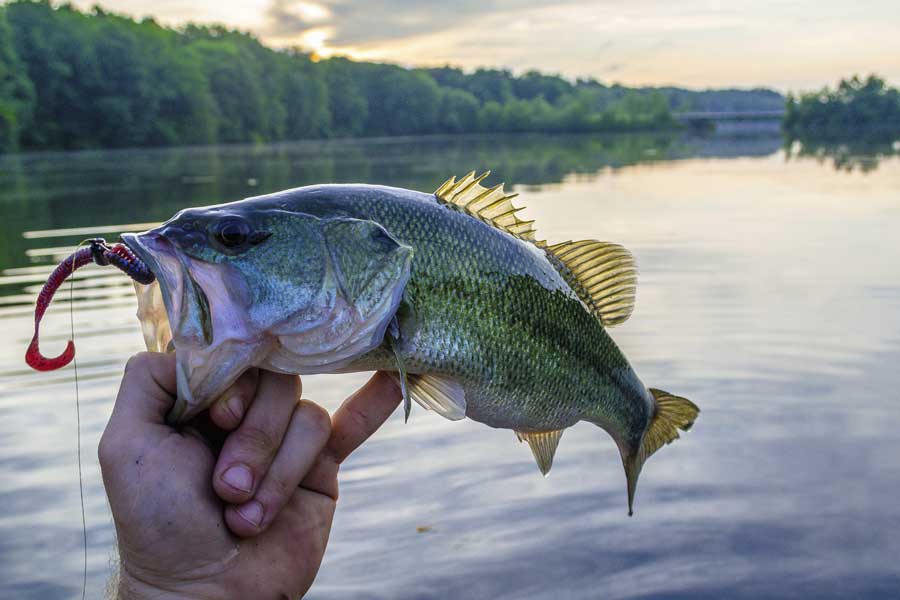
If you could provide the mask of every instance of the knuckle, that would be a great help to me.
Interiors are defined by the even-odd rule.
[[[240,446],[247,452],[255,456],[260,455],[268,456],[273,454],[279,443],[274,433],[258,426],[251,425],[247,425],[239,430],[238,441]]]
[[[257,385],[257,378],[252,371],[246,371],[238,378],[232,386],[231,389],[234,393],[245,399],[252,396],[256,389]]]
[[[369,417],[367,413],[362,410],[356,403],[348,403],[346,406],[346,413],[352,422],[353,426],[361,430],[366,428],[369,421]]]
[[[260,501],[268,508],[279,508],[288,497],[295,491],[297,484],[292,484],[282,477],[271,477],[266,484],[267,489],[265,494],[260,494]]]
[[[146,352],[140,352],[133,355],[127,360],[124,370],[125,375],[129,375],[139,374],[145,372],[149,365],[149,357],[150,353]]]
[[[330,433],[331,427],[331,417],[327,410],[315,403],[304,399],[299,400],[296,409],[305,420],[310,424],[313,429],[321,432],[326,436]]]
[[[110,468],[113,464],[118,452],[112,439],[108,432],[104,432],[98,445],[98,458],[101,468],[105,470]]]

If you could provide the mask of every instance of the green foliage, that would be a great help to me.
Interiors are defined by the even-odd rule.
[[[886,86],[885,80],[870,74],[865,80],[855,75],[849,79],[841,80],[836,89],[832,90],[827,87],[817,92],[803,93],[797,96],[790,95],[787,100],[783,128],[790,137],[806,140],[838,140],[843,139],[892,140],[900,137],[900,90]]]
[[[457,68],[415,69],[336,58],[317,62],[301,51],[272,51],[250,35],[218,26],[189,25],[180,29],[164,28],[151,19],[137,21],[96,8],[86,14],[67,4],[56,7],[47,0],[15,0],[0,7],[0,151],[17,148],[81,148],[207,144],[219,142],[252,142],[307,138],[482,132],[564,132],[668,129],[676,126],[669,110],[695,93],[673,88],[646,90],[604,85],[592,80],[571,81],[531,70],[518,77],[506,70],[480,69],[469,75]]]
[[[12,31],[7,21],[5,9],[0,5],[0,152],[17,148],[20,130],[29,125],[34,91],[30,81],[24,73],[24,68],[12,42]]]

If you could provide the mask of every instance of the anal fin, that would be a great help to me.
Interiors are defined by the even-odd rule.
[[[525,441],[529,444],[539,469],[544,476],[547,476],[552,466],[554,456],[564,429],[539,432],[523,432],[515,431],[520,442]]]

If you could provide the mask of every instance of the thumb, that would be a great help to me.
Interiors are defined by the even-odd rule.
[[[137,425],[164,425],[166,414],[173,405],[176,394],[176,362],[174,353],[157,353],[143,352],[133,356],[128,360],[108,427],[120,430],[132,429]]]

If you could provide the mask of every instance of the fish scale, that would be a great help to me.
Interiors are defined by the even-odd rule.
[[[373,191],[356,199],[358,215],[382,223],[399,241],[415,248],[410,279],[403,298],[415,311],[416,318],[401,322],[401,357],[411,374],[444,374],[460,378],[466,397],[466,415],[491,426],[528,432],[566,428],[581,419],[603,421],[605,407],[610,421],[625,424],[611,408],[624,403],[623,384],[641,390],[624,356],[543,254],[522,247],[526,243],[459,212],[442,207],[432,196],[424,194],[400,202]],[[360,365],[386,370],[393,369],[391,354],[381,351],[379,362],[363,358]],[[618,379],[607,371],[622,370]],[[463,339],[464,345],[449,342]]]

